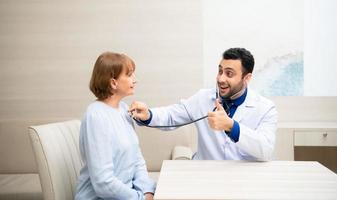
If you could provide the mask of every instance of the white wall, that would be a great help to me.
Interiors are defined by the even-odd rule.
[[[242,0],[216,0],[212,1],[202,0],[203,19],[203,59],[204,78],[203,82],[205,87],[213,87],[215,84],[215,78],[217,70],[217,66],[221,58],[222,52],[231,47],[244,47],[251,51],[255,58],[256,63],[251,84],[253,88],[259,90],[269,82],[268,77],[277,74],[277,70],[268,68],[271,65],[274,67],[282,66],[277,59],[271,62],[271,59],[291,55],[294,60],[302,60],[303,55],[304,68],[303,77],[298,77],[297,84],[288,83],[284,88],[295,87],[302,87],[295,91],[300,91],[299,95],[310,96],[337,96],[337,87],[333,86],[337,78],[337,1],[333,0],[272,0],[260,0],[256,1]],[[256,73],[265,67],[268,69],[259,74]],[[272,86],[269,90],[273,90]]]
[[[222,53],[227,49],[233,47],[243,47],[251,51],[254,56],[256,62],[254,71],[258,70],[263,67],[270,58],[287,54],[303,50],[303,0],[273,0],[275,1],[265,0],[254,1],[246,0],[216,0],[212,1],[202,0],[203,16],[203,32],[204,80],[204,87],[213,87],[215,84],[215,79],[217,68],[221,58]]]
[[[88,88],[89,81],[93,65],[98,55],[105,51],[124,52],[135,60],[138,82],[135,95],[127,99],[128,103],[135,99],[144,101],[150,106],[163,105],[176,102],[181,98],[187,97],[197,91],[202,85],[202,33],[200,1],[188,0],[158,1],[154,0],[144,1],[121,0],[89,1],[67,1],[63,0],[53,1],[23,1],[1,0],[0,6],[0,141],[5,141],[0,144],[0,172],[35,171],[36,168],[27,133],[27,126],[37,124],[74,118],[81,118],[87,106],[94,98]]]
[[[337,89],[336,85],[337,73],[337,1],[333,0],[309,0],[305,2],[305,10],[304,17],[305,15],[304,37],[305,41],[304,50],[304,64],[305,68],[304,73],[304,92],[306,96],[337,96]]]

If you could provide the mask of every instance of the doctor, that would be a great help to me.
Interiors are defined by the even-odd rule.
[[[198,131],[198,148],[192,159],[201,160],[254,160],[265,161],[271,159],[274,148],[277,123],[277,112],[273,102],[257,94],[251,89],[247,87],[249,80],[251,79],[254,66],[254,59],[251,53],[247,50],[243,48],[232,48],[225,51],[218,67],[217,82],[217,88],[209,89],[202,89],[191,97],[176,104],[164,107],[149,109],[146,104],[139,102],[133,102],[130,106],[129,110],[135,118],[149,125],[174,125],[189,122],[203,116],[208,112],[208,120],[202,120],[195,123]]]

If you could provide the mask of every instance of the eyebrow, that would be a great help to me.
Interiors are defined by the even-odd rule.
[[[234,71],[234,69],[230,67],[224,67],[222,65],[218,65],[218,67],[222,69],[223,68],[225,69],[223,70],[229,70]]]

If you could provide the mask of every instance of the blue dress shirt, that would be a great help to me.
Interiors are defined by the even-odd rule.
[[[244,93],[239,97],[238,98],[233,100],[227,99],[222,98],[223,107],[224,107],[227,113],[230,118],[234,118],[233,117],[238,106],[239,106],[245,101],[247,94],[247,88],[246,88]],[[239,124],[235,119],[234,122],[232,129],[229,132],[225,131],[225,132],[234,142],[238,142],[239,141],[240,133],[240,128]]]

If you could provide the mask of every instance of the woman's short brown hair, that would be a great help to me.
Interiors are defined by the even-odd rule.
[[[117,79],[124,70],[127,74],[128,73],[135,70],[135,65],[133,61],[127,55],[110,52],[105,52],[98,57],[95,63],[92,74],[90,82],[90,89],[93,93],[99,100],[103,100],[113,95],[111,84],[111,79]]]

